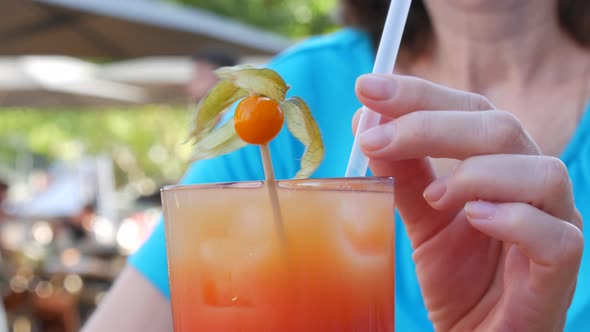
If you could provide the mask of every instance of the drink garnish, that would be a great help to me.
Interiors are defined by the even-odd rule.
[[[271,69],[245,66],[219,68],[216,73],[221,79],[198,104],[194,110],[189,138],[194,143],[193,160],[209,159],[232,152],[249,144],[266,145],[281,131],[284,119],[290,133],[304,145],[305,149],[296,178],[307,178],[317,169],[324,156],[324,147],[319,128],[313,117],[307,104],[299,97],[286,98],[288,87],[280,75]],[[235,109],[233,120],[222,123],[224,116],[236,102],[240,102]]]

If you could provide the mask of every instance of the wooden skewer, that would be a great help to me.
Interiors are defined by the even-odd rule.
[[[277,190],[277,184],[273,169],[271,157],[269,148],[268,144],[264,144],[259,146],[260,148],[264,171],[266,180],[265,180],[264,184],[267,188],[271,204],[272,211],[276,229],[281,243],[285,246],[286,241],[285,237],[283,220],[280,207]]]

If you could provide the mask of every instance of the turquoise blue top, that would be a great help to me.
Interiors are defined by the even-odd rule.
[[[308,102],[321,129],[326,146],[326,159],[312,177],[340,177],[344,175],[353,138],[351,132],[351,117],[361,105],[354,95],[355,80],[359,75],[371,72],[374,54],[369,38],[361,32],[351,29],[345,29],[330,35],[312,38],[284,52],[272,61],[269,66],[279,72],[291,86],[290,95],[300,96]],[[396,331],[432,331],[422,299],[411,256],[412,250],[403,225],[397,217],[396,225]],[[187,184],[264,179],[259,153],[256,147],[250,146],[228,155],[195,163],[189,168],[181,182]],[[590,111],[587,112],[562,157],[569,169],[574,186],[577,205],[586,220],[590,220]],[[130,263],[157,287],[165,296],[169,297],[168,275],[164,234],[164,228],[161,221],[147,242],[130,259]],[[583,257],[577,291],[569,315],[566,331],[590,331],[590,319],[585,318],[590,312],[590,257],[586,252]],[[303,146],[284,129],[270,145],[277,178],[283,179],[293,177],[298,169]]]

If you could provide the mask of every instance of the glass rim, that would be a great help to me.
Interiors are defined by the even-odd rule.
[[[368,177],[346,177],[324,178],[293,179],[277,180],[277,189],[296,190],[331,191],[357,191],[376,192],[393,193],[394,178],[389,176],[384,176]],[[160,190],[161,193],[174,192],[188,190],[227,189],[254,189],[261,188],[265,181],[261,180],[254,180],[250,181],[219,182],[200,184],[179,184],[163,186]],[[358,188],[353,187],[358,185]]]

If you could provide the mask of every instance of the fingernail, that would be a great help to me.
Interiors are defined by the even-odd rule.
[[[497,204],[490,203],[486,202],[479,201],[475,202],[470,202],[465,205],[465,210],[468,218],[474,220],[472,219],[481,220],[489,220],[493,218],[497,210]]]
[[[394,132],[394,123],[390,123],[386,125],[380,125],[376,127],[370,129],[361,134],[360,139],[360,143],[363,149],[369,151],[376,151],[381,149],[385,147],[390,144],[392,136]]]
[[[358,86],[358,90],[360,94],[367,98],[375,100],[384,100],[389,99],[395,94],[396,90],[396,82],[392,79],[381,76],[369,74],[360,77],[357,82]]]
[[[446,192],[447,187],[446,185],[446,181],[443,179],[437,179],[437,180],[430,184],[426,189],[423,194],[423,196],[429,203],[433,203],[437,202],[443,197]]]

